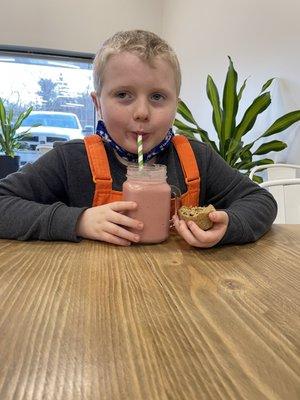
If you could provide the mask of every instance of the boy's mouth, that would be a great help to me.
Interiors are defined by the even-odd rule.
[[[149,134],[149,132],[143,132],[145,131],[140,132],[136,131],[132,133],[136,136],[136,138],[140,135],[144,138],[142,139],[146,139]]]

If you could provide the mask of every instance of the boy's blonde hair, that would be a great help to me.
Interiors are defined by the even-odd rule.
[[[93,65],[93,75],[95,91],[99,94],[101,93],[103,78],[103,73],[108,60],[111,55],[118,54],[126,51],[134,54],[144,61],[151,65],[156,56],[160,57],[169,63],[174,71],[177,96],[179,94],[181,83],[181,73],[179,63],[175,53],[168,43],[152,32],[141,30],[131,30],[118,32],[105,41],[95,57]]]

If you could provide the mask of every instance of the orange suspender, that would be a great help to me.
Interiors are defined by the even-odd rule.
[[[185,136],[179,135],[174,136],[172,141],[174,145],[179,158],[184,175],[187,188],[187,192],[181,196],[181,205],[192,206],[198,206],[200,197],[200,174],[194,153],[188,140]]]
[[[101,205],[116,201],[122,200],[122,192],[112,190],[112,180],[107,156],[105,148],[101,138],[97,135],[91,135],[84,138],[85,145],[91,171],[95,185],[95,190],[93,202],[93,206]],[[191,146],[186,137],[179,135],[173,137],[172,141],[178,154],[185,178],[185,182],[187,186],[187,192],[181,196],[181,204],[189,206],[198,206],[200,193],[200,176],[198,166]]]
[[[112,184],[112,180],[107,156],[104,145],[101,139],[98,135],[91,135],[84,138],[85,145],[88,157],[90,168],[92,173],[93,181],[95,184],[95,190],[93,202],[93,206],[95,206],[109,203],[117,200],[111,200]]]

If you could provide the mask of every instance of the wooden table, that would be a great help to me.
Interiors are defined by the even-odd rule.
[[[277,225],[259,241],[253,244],[204,250],[194,250],[174,234],[162,245],[135,246],[124,248],[88,240],[78,244],[59,242],[34,242],[0,241],[0,400],[37,400],[41,399],[66,400],[96,400],[127,399],[134,400],[195,399],[300,400],[300,373],[299,350],[300,326],[299,310],[300,294],[300,225]]]

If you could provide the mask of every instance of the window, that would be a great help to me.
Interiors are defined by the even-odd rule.
[[[41,113],[37,114],[31,114],[23,121],[22,126],[42,125],[45,126],[61,127],[75,129],[79,129],[80,125],[78,120],[75,115],[63,114],[54,114],[56,113],[50,114]]]
[[[21,165],[29,161],[33,161],[40,156],[38,149],[41,144],[51,147],[55,141],[64,141],[76,138],[81,138],[95,131],[95,113],[90,93],[93,89],[92,80],[92,68],[93,54],[86,54],[53,52],[37,49],[2,47],[0,51],[0,96],[8,108],[13,108],[16,115],[32,106],[34,110],[23,123],[22,130],[25,126],[40,125],[31,129],[31,136],[23,140],[19,154],[21,158]]]

